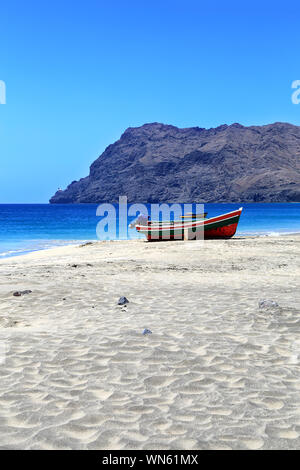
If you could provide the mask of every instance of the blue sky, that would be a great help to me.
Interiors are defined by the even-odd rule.
[[[6,104],[0,106],[0,203],[30,203],[47,202],[58,186],[65,187],[72,181],[88,174],[89,166],[108,145],[118,139],[126,128],[156,121],[183,127],[195,126],[210,127],[237,122],[247,125],[284,121],[300,125],[300,105],[291,104],[292,82],[300,78],[299,42],[300,20],[297,2],[248,1],[244,2],[223,1],[205,2],[190,0],[114,1],[18,1],[11,0],[0,5],[0,79],[6,82]]]

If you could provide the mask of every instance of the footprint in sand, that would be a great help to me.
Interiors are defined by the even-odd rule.
[[[174,415],[174,417],[173,418],[178,421],[185,422],[190,422],[194,421],[195,417],[194,415],[190,415],[186,414],[187,415]]]
[[[296,431],[290,430],[283,430],[277,433],[279,438],[292,439],[296,439],[300,436],[299,435]]]
[[[189,450],[192,449],[196,446],[197,442],[196,440],[190,439],[177,439],[171,443],[176,446],[174,447],[177,449]]]
[[[155,376],[147,378],[144,381],[145,385],[160,386],[165,386],[170,385],[173,381],[174,383],[175,379],[171,377],[167,376]]]
[[[279,401],[271,399],[267,399],[263,400],[250,400],[250,404],[251,403],[257,406],[261,406],[269,410],[278,410],[282,408],[283,408],[284,404],[282,401]]]
[[[209,413],[213,415],[226,416],[228,416],[232,414],[232,410],[221,408],[213,408],[215,409],[210,409]]]
[[[167,429],[168,434],[171,435],[182,435],[186,433],[186,427],[179,424],[172,424],[174,423],[170,424],[168,428]]]
[[[257,450],[263,447],[264,443],[265,442],[261,439],[248,439],[243,441],[242,441],[247,448],[251,450]]]

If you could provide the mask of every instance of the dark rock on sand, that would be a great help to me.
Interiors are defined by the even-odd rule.
[[[264,299],[259,301],[259,309],[266,309],[264,310],[278,308],[279,306],[279,305],[276,301],[270,300],[266,300]]]
[[[13,296],[17,296],[16,297],[31,293],[33,292],[30,290],[25,290],[23,291],[17,291],[13,293]]]
[[[118,305],[124,305],[129,303],[129,301],[126,297],[122,296],[122,298],[121,296],[118,302]]]
[[[142,334],[145,335],[152,334],[152,331],[146,328],[147,329],[144,329]]]

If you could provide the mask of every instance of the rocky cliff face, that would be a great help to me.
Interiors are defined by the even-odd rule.
[[[129,202],[290,202],[300,202],[300,127],[284,123],[278,123],[262,126],[245,127],[239,124],[225,125],[209,129],[195,127],[182,129],[169,125],[153,123],[136,128],[128,128],[117,142],[109,146],[91,166],[89,176],[71,183],[66,190],[57,192],[51,199],[50,203],[84,203],[117,202],[119,196],[127,195]]]

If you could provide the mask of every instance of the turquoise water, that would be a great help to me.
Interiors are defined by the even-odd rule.
[[[97,225],[102,218],[96,215],[97,204],[58,205],[40,204],[27,205],[1,204],[0,209],[0,258],[18,255],[63,244],[72,244],[87,240],[106,239],[107,234],[101,232],[99,238],[96,231]],[[240,219],[237,235],[278,235],[284,233],[291,233],[300,232],[300,204],[265,204],[205,204],[205,209],[208,213],[208,217],[232,211],[243,205],[244,209]],[[129,229],[119,235],[118,230],[118,205],[114,205],[117,219],[115,236],[110,238],[143,238],[135,230]],[[135,217],[131,216],[127,220],[126,227]]]

